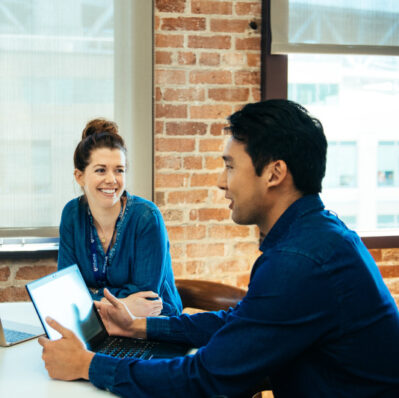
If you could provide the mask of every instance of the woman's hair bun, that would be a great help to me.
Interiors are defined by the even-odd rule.
[[[88,122],[85,127],[82,133],[82,140],[92,135],[106,132],[112,134],[118,135],[118,126],[115,122],[108,120],[104,118],[97,118]]]

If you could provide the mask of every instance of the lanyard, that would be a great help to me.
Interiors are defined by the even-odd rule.
[[[98,262],[97,244],[95,238],[95,234],[94,230],[95,228],[92,215],[88,206],[88,214],[90,222],[90,255],[92,262],[92,266],[94,274],[96,280],[99,284],[104,286],[106,281],[106,276],[107,268],[110,264],[109,263],[109,258],[111,246],[113,241],[120,221],[122,217],[123,211],[123,203],[122,203],[120,212],[116,221],[112,237],[104,257],[104,262],[102,268],[99,267]]]

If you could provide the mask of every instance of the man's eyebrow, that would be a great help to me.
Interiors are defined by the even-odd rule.
[[[233,159],[231,156],[227,155],[223,155],[222,157],[225,162],[227,162],[227,161],[231,162]]]

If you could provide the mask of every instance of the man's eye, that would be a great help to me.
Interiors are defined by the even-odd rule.
[[[226,169],[232,169],[234,168],[230,165],[226,165],[226,167],[225,165]]]

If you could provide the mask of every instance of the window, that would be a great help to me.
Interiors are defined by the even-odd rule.
[[[152,189],[152,3],[138,0],[86,0],[60,1],[2,0],[0,8],[0,198],[0,236],[35,234],[42,235],[41,230],[57,236],[61,210],[67,201],[81,193],[73,178],[73,153],[87,120],[100,116],[116,120],[127,143],[131,172],[128,176],[128,189],[151,200]]]

